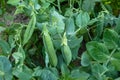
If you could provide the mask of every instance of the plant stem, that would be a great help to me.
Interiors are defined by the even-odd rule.
[[[92,39],[92,38],[90,34],[88,28],[87,31],[88,29],[87,33],[88,31],[88,35],[90,39],[91,41]]]
[[[71,10],[72,6],[71,0],[70,1],[69,6],[70,4],[70,8]]]
[[[106,70],[104,71],[100,74],[100,77],[106,73],[108,71]]]
[[[112,56],[116,50],[116,48],[114,49],[113,50],[110,55],[108,59],[105,64],[105,66],[107,66],[109,62],[110,61]]]
[[[81,10],[82,8],[82,0],[80,0],[79,6]]]
[[[60,13],[62,13],[61,9],[60,2],[61,1],[57,0],[58,8]]]

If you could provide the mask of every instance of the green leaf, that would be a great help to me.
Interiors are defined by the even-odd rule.
[[[2,9],[0,7],[0,15],[4,14],[3,13]]]
[[[109,29],[105,29],[103,36],[103,40],[108,49],[113,49],[117,47],[118,47],[119,43],[119,37],[117,33],[118,32],[116,32],[113,30]]]
[[[110,77],[113,78],[117,78],[119,76],[119,72],[117,71],[113,65],[110,64],[107,66],[108,70],[105,74],[105,75]]]
[[[107,77],[104,76],[105,74],[108,70],[106,67],[100,64],[95,63],[97,64],[92,65],[92,72],[94,76],[95,76],[97,80],[107,80],[105,78]]]
[[[76,25],[81,28],[83,27],[87,27],[88,24],[90,20],[89,14],[86,12],[81,11],[76,17]]]
[[[38,69],[40,68],[36,69],[34,73],[33,72],[33,76],[39,77],[40,80],[58,80],[58,76],[57,78],[56,74],[53,74],[55,73],[50,70],[46,68],[44,69]]]
[[[21,66],[13,68],[13,75],[15,76],[20,80],[31,80],[32,76],[32,72],[33,74],[32,70],[27,67],[28,66],[22,65],[24,66]]]
[[[60,34],[55,34],[57,35],[52,36],[54,45],[56,49],[60,49],[61,47],[61,39],[59,35]]]
[[[5,30],[7,29],[5,28],[0,26],[0,33]]]
[[[70,35],[74,33],[75,29],[74,19],[71,17],[67,19],[66,20],[66,34]]]
[[[21,1],[19,0],[8,0],[7,3],[15,6]]]
[[[63,77],[67,77],[70,73],[70,70],[68,69],[66,64],[62,63],[61,66],[61,72]]]
[[[69,17],[73,16],[73,12],[71,8],[67,8],[65,11],[65,15],[63,16],[68,16]]]
[[[87,48],[88,53],[90,54],[93,59],[99,62],[105,62],[108,58],[108,57],[110,54],[106,46],[102,43],[100,43],[96,41],[90,41],[92,42],[88,42],[86,46]]]
[[[36,10],[39,10],[41,6],[38,4],[36,4],[35,7]]]
[[[77,38],[78,37],[88,32],[88,29],[86,27],[80,28],[82,29],[79,28],[75,31],[77,31],[76,34]]]
[[[31,20],[29,22],[26,30],[24,36],[23,44],[25,45],[31,37],[34,31],[36,22],[36,18],[35,14],[33,14]]]
[[[70,75],[73,80],[87,80],[90,75],[87,73],[83,71],[81,71],[77,69],[78,70],[72,70],[71,75]]]
[[[116,22],[115,30],[119,35],[120,33],[120,15],[118,19],[117,18],[115,22]]]
[[[25,6],[26,8],[25,4],[22,4],[16,7],[15,15],[25,12],[24,11]]]
[[[79,38],[78,38],[75,36],[68,36],[68,44],[70,47],[71,48],[76,48],[74,47],[79,46],[83,39],[83,36],[82,36]]]
[[[63,22],[64,17],[58,13],[58,12],[53,9],[52,9],[50,13],[51,17],[50,15],[50,20],[51,24],[52,24],[50,28],[54,28],[55,29],[54,34],[57,30],[57,33],[62,33],[64,31],[65,25],[64,20]]]
[[[81,60],[81,65],[85,67],[90,65],[90,58],[87,52],[86,51],[82,53]]]
[[[80,47],[80,43],[82,42],[83,38],[83,37],[78,38],[75,36],[69,36],[68,39],[68,45],[69,45],[72,52],[72,56],[73,54],[72,58],[75,59],[76,59],[78,55],[78,51]]]
[[[24,63],[25,57],[25,53],[21,45],[18,49],[18,52],[13,53],[12,55],[15,60],[15,63],[21,65],[25,64]]]
[[[120,52],[115,52],[112,56],[110,60],[110,61],[112,65],[113,66],[114,66],[116,70],[120,71],[120,65],[119,67],[120,63]]]
[[[0,80],[12,80],[12,66],[10,62],[7,57],[4,56],[0,56]]]
[[[103,32],[104,24],[104,20],[101,20],[97,22],[96,31],[96,38],[102,37],[101,36]]]
[[[120,77],[119,77],[114,80],[120,80]]]
[[[11,50],[16,46],[15,43],[14,36],[13,35],[9,35],[8,41],[10,45],[11,49]]]
[[[9,45],[6,41],[2,40],[0,40],[0,47],[1,47],[4,54],[9,54],[11,50]]]
[[[95,0],[90,0],[92,1],[86,0],[84,0],[82,5],[82,9],[85,11],[90,12],[94,10],[95,2]]]

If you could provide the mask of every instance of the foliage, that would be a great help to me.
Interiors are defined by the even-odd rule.
[[[0,80],[120,80],[120,51],[120,17],[119,13],[120,9],[120,0],[0,0]]]

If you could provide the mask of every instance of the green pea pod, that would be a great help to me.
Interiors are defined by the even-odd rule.
[[[70,49],[68,45],[63,45],[62,48],[62,54],[65,61],[67,65],[69,65],[72,59],[72,54]]]
[[[24,35],[23,45],[25,45],[31,37],[34,31],[36,22],[36,18],[35,14],[33,15],[32,16],[32,17],[29,23],[28,24],[27,28]]]
[[[43,40],[46,52],[48,53],[50,64],[55,67],[56,65],[57,67],[57,61],[58,63],[57,58],[53,44],[50,36],[47,29],[46,25],[44,25],[43,28]]]
[[[72,53],[70,48],[67,43],[66,33],[64,33],[63,40],[62,41],[62,45],[61,49],[64,60],[65,61],[67,65],[69,65],[72,59]]]

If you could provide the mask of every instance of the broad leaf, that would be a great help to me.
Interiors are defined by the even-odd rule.
[[[57,34],[52,37],[53,38],[53,42],[56,49],[60,49],[61,47],[61,39],[59,35],[60,34]]]
[[[119,78],[114,79],[116,80],[120,80],[120,76]]]
[[[25,55],[25,53],[21,45],[18,49],[18,52],[13,53],[12,55],[15,60],[15,63],[21,65],[25,64],[24,63]]]
[[[4,56],[0,56],[0,80],[12,80],[12,66],[10,62],[7,57]]]
[[[97,22],[96,33],[96,38],[100,38],[103,32],[104,24],[104,20],[103,19]]]
[[[63,22],[64,17],[58,13],[58,12],[53,9],[52,9],[50,13],[50,19],[51,27],[50,27],[52,31],[52,27],[53,28],[54,32],[52,33],[56,33],[57,30],[57,33],[62,33],[64,31],[65,25],[64,20]],[[54,29],[55,29],[56,30],[54,30]]]
[[[72,71],[70,77],[71,75],[71,79],[76,80],[87,80],[90,75],[87,73],[83,71],[81,71],[77,69],[78,70],[74,70]]]
[[[83,39],[83,36],[82,36],[79,38],[78,38],[75,36],[68,36],[68,44],[70,47],[71,48],[76,48],[74,47],[79,46]]]
[[[95,2],[95,0],[90,0],[92,1],[86,0],[84,0],[82,5],[82,9],[85,11],[90,12],[94,10]]]
[[[71,17],[67,19],[66,20],[66,34],[70,35],[74,33],[75,29],[74,19]]]
[[[117,47],[118,47],[119,43],[119,37],[117,33],[113,30],[110,29],[106,29],[104,32],[103,36],[103,40],[105,44],[108,48],[109,49],[113,49]]]
[[[11,50],[16,46],[15,43],[14,36],[13,35],[9,35],[8,41],[10,45],[11,49]]]
[[[53,72],[48,69],[43,69],[37,68],[33,74],[33,76],[39,77],[39,79],[44,80],[58,80],[58,78],[55,73],[54,75],[54,72]]]
[[[86,27],[88,24],[90,20],[89,14],[86,12],[81,11],[76,17],[76,25],[81,28],[84,27]]]
[[[115,22],[116,22],[115,30],[119,35],[120,33],[120,15],[118,19],[117,18]]]
[[[19,0],[8,0],[7,3],[15,6],[16,5],[21,1]]]
[[[66,67],[68,66],[63,63],[61,66],[61,72],[63,77],[65,77],[69,76],[70,72],[70,70]]]
[[[5,28],[0,26],[0,33],[5,30],[7,29]]]
[[[96,63],[97,64],[92,65],[92,72],[94,76],[95,76],[97,80],[106,80],[107,77],[103,75],[105,75],[105,74],[108,70],[106,67]]]
[[[83,37],[78,38],[75,36],[69,36],[68,39],[68,45],[70,46],[72,53],[73,57],[72,55],[73,59],[77,59],[76,58],[78,55],[78,51],[80,47],[80,43],[82,42],[83,38]]]
[[[4,54],[9,54],[11,50],[9,45],[6,41],[2,40],[0,40],[0,49],[1,47]]]
[[[113,67],[114,65],[115,69],[120,71],[120,65],[119,67],[120,63],[120,52],[117,52],[113,54],[110,60],[110,61]]]
[[[86,46],[87,48],[88,53],[90,54],[93,59],[99,62],[105,62],[108,58],[109,54],[110,55],[108,50],[106,46],[102,43],[100,43],[96,41],[90,41],[92,42],[88,42]]]
[[[81,58],[81,65],[84,66],[89,66],[90,64],[90,58],[87,52],[83,52]]]
[[[13,75],[17,77],[18,78],[20,79],[18,80],[30,80],[32,77],[32,72],[33,74],[32,70],[27,67],[28,66],[22,65],[24,66],[21,66],[13,68]]]

